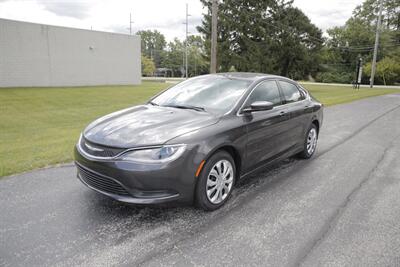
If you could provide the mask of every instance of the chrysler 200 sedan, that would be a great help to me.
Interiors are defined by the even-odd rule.
[[[138,204],[152,204],[170,202],[194,203],[199,207],[206,210],[214,210],[220,207],[228,200],[237,180],[269,164],[296,154],[303,158],[309,158],[314,154],[323,117],[322,104],[317,101],[300,85],[292,80],[278,76],[248,73],[223,73],[200,76],[186,80],[158,94],[145,104],[132,107],[110,114],[94,121],[84,130],[75,149],[75,160],[78,171],[78,178],[88,187],[98,192],[123,202]]]

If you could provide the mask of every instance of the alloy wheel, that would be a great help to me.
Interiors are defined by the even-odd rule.
[[[233,165],[227,160],[223,159],[218,161],[217,161],[211,169],[208,175],[207,179],[206,188],[206,192],[208,200],[213,204],[218,204],[225,200],[229,194],[231,190],[233,185],[234,176]]]
[[[311,128],[308,135],[307,140],[307,151],[309,155],[312,155],[315,150],[317,143],[317,133],[315,128]]]

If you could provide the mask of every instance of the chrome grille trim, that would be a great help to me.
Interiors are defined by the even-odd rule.
[[[170,146],[168,145],[154,145],[146,146],[131,148],[121,148],[120,151],[122,151],[114,156],[110,157],[95,156],[88,153],[82,148],[82,140],[86,140],[85,139],[83,136],[83,134],[81,134],[77,145],[78,151],[86,157],[91,159],[102,160],[111,160],[116,159],[123,154],[131,151],[147,149],[160,148],[163,146]],[[171,146],[176,145],[181,145],[179,144],[171,144]]]
[[[116,148],[99,145],[86,140],[82,135],[79,141],[79,146],[82,151],[89,155],[94,157],[105,158],[112,158],[122,153],[122,152],[127,149],[121,148]]]

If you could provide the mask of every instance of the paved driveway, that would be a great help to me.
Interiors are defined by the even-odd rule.
[[[208,213],[190,207],[170,208],[139,207],[124,205],[89,190],[75,178],[75,170],[72,165],[35,171],[0,180],[0,266],[85,266],[140,265],[152,266],[167,265],[214,265],[311,266],[329,265],[334,266],[400,266],[400,95],[387,95],[335,106],[325,109],[325,119],[316,156],[310,160],[289,159],[242,181],[226,206],[216,212]]]

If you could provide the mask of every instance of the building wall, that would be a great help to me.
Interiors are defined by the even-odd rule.
[[[76,86],[99,85],[120,85],[139,84],[141,79],[140,37],[121,34],[93,31],[45,25],[0,19],[0,87],[37,86]]]

